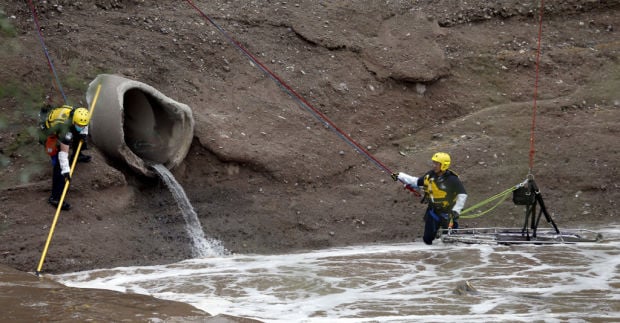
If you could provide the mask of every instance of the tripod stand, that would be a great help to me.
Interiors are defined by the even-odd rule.
[[[529,179],[525,186],[515,191],[513,197],[513,203],[520,205],[525,205],[526,209],[525,214],[525,219],[522,231],[522,236],[525,236],[527,241],[531,240],[532,238],[536,239],[537,229],[542,215],[544,215],[547,223],[551,223],[557,234],[561,234],[557,226],[546,209],[542,195],[533,179]],[[540,208],[536,216],[537,206]],[[529,229],[528,226],[528,221],[529,223]]]

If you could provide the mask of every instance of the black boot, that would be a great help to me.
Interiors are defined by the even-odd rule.
[[[59,200],[52,197],[51,196],[48,200],[49,204],[57,208],[59,204]],[[64,201],[63,202],[61,209],[64,210],[69,210],[71,207],[72,206],[68,203]]]
[[[90,162],[92,158],[91,156],[80,153],[78,156],[78,162],[82,163],[86,163]]]
[[[91,161],[92,157],[88,155],[83,154],[80,152],[77,159],[77,162],[82,163],[87,163]],[[74,157],[74,155],[73,155],[70,160],[73,161]]]

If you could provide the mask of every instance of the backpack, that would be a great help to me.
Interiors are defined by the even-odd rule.
[[[516,205],[533,205],[535,202],[535,192],[528,185],[526,186],[522,186],[513,191],[513,203]]]
[[[56,108],[52,108],[48,105],[46,105],[40,109],[39,116],[39,129],[38,133],[39,139],[39,143],[45,146],[46,153],[50,156],[56,155],[58,151],[58,145],[57,143],[58,139],[57,134],[51,133],[50,129],[56,125],[63,123],[72,115],[73,107],[66,105]]]
[[[45,121],[46,128],[51,128],[56,125],[63,123],[73,115],[73,107],[67,105],[63,105],[63,106],[53,109],[49,113],[48,111],[47,117]]]

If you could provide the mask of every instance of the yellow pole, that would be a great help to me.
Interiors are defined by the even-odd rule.
[[[44,261],[46,255],[57,223],[64,200],[70,184],[70,180],[66,180],[64,188],[50,229],[49,234],[38,265],[37,269],[35,273],[38,277],[40,275],[41,271]],[[70,170],[70,177],[72,176],[83,142],[81,138],[77,148],[77,149],[74,153],[74,158]],[[99,94],[101,87],[100,83],[97,88],[96,93],[92,102],[90,111],[91,117],[94,110]]]

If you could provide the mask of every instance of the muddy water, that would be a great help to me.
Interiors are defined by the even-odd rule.
[[[44,277],[38,277],[31,273],[22,272],[0,264],[0,322],[165,322],[187,322],[189,318],[198,318],[200,322],[213,322],[207,313],[199,310],[189,304],[169,301],[136,294],[124,294],[108,290],[98,290],[70,288]]]
[[[212,314],[220,313],[253,318],[267,322],[549,322],[620,322],[620,226],[596,230],[604,235],[604,242],[560,245],[525,245],[513,246],[440,244],[429,246],[419,243],[361,246],[282,255],[232,255],[189,260],[164,266],[117,268],[67,274],[53,277],[58,281],[70,286],[107,289],[152,295],[159,298],[185,302]]]

